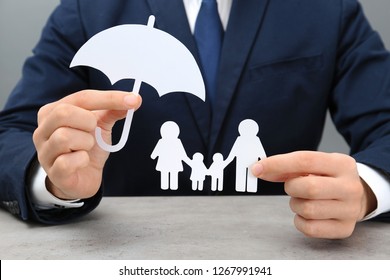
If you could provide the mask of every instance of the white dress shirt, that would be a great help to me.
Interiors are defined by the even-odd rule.
[[[380,172],[364,164],[358,163],[357,166],[360,177],[370,186],[377,198],[377,209],[365,217],[365,219],[370,219],[382,213],[390,211],[390,179]],[[64,201],[57,198],[47,191],[45,184],[46,175],[42,167],[38,167],[32,181],[31,191],[33,202],[39,209],[43,208],[46,209],[52,207],[65,207],[63,208],[71,207],[73,208],[82,206],[82,203],[77,200],[71,201]],[[194,31],[196,19],[201,5],[202,0],[183,0],[184,5],[192,34]],[[217,0],[220,18],[225,31],[227,26],[232,4],[232,0]]]
[[[192,33],[194,33],[195,24],[198,13],[200,9],[202,0],[183,0],[186,12],[190,27]],[[217,0],[219,13],[223,28],[226,30],[227,25],[231,8],[233,0]]]

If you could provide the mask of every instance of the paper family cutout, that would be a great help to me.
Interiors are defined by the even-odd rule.
[[[152,160],[158,158],[156,168],[161,174],[161,190],[178,190],[178,176],[179,172],[183,171],[183,162],[190,166],[192,170],[190,178],[192,182],[192,190],[197,191],[202,191],[206,176],[211,176],[211,191],[223,191],[223,186],[224,168],[236,158],[236,182],[235,187],[237,192],[257,192],[257,186],[258,180],[250,171],[251,166],[260,159],[266,158],[266,154],[260,139],[257,135],[259,131],[258,125],[254,120],[246,119],[239,124],[238,130],[239,134],[226,160],[223,159],[223,155],[219,153],[213,154],[213,162],[208,169],[204,163],[204,156],[200,153],[196,152],[190,160],[181,141],[179,138],[180,130],[178,125],[172,121],[165,122],[161,127],[161,137],[154,149],[151,155]]]
[[[155,88],[160,97],[168,93],[179,92],[185,92],[190,93],[205,101],[205,87],[200,69],[191,53],[181,42],[171,35],[154,27],[155,20],[154,16],[149,16],[148,25],[128,24],[116,26],[105,30],[95,35],[84,44],[76,54],[69,67],[86,66],[94,68],[106,75],[112,84],[124,79],[134,79],[133,93],[139,94],[142,82],[147,83]],[[202,191],[206,176],[211,176],[211,191],[223,191],[224,168],[236,158],[236,192],[257,192],[257,178],[253,176],[249,169],[251,165],[261,158],[265,158],[266,154],[260,140],[257,136],[259,128],[255,121],[248,119],[241,122],[238,129],[239,134],[228,156],[224,161],[223,154],[217,153],[213,156],[213,162],[210,167],[206,167],[203,160],[204,156],[200,153],[195,153],[191,159],[187,155],[183,145],[179,138],[180,130],[177,124],[172,121],[164,123],[161,127],[161,138],[156,145],[151,155],[151,159],[157,159],[156,169],[161,175],[161,190],[178,190],[178,175],[183,169],[183,161],[192,169],[190,178],[193,191]],[[116,152],[122,149],[127,142],[133,116],[135,110],[129,110],[126,117],[121,137],[118,143],[114,145],[106,144],[101,135],[101,128],[97,127],[95,131],[96,141],[101,148],[109,152]]]

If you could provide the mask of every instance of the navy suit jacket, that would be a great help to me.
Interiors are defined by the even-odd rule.
[[[160,137],[160,127],[166,120],[175,121],[181,128],[180,138],[190,158],[196,152],[204,153],[206,166],[211,165],[213,153],[220,152],[226,158],[238,134],[238,124],[245,119],[253,119],[260,125],[259,135],[268,156],[299,150],[316,150],[320,141],[326,113],[329,108],[337,128],[351,146],[351,154],[356,160],[389,174],[390,170],[390,57],[377,33],[371,29],[358,3],[354,0],[256,0],[234,1],[224,39],[218,78],[217,102],[214,108],[191,94],[174,93],[159,97],[152,85],[143,83],[140,92],[143,98],[143,105],[135,114],[128,142],[122,151],[111,154],[105,168],[103,186],[96,196],[88,200],[82,209],[36,211],[32,208],[28,193],[31,165],[35,162],[36,154],[31,137],[36,125],[37,110],[43,105],[82,89],[118,89],[131,91],[132,80],[124,80],[112,85],[104,74],[92,68],[80,67],[69,69],[69,65],[77,50],[91,37],[102,30],[121,24],[145,24],[152,13],[156,18],[155,27],[171,34],[184,43],[198,61],[196,45],[190,30],[182,0],[63,0],[50,18],[34,51],[34,55],[26,61],[22,78],[11,95],[5,108],[0,114],[0,198],[3,206],[24,219],[35,219],[49,223],[62,222],[90,211],[98,204],[102,195],[195,195],[191,189],[190,170],[187,165],[179,176],[180,186],[177,192],[161,191],[160,186],[160,174],[155,170],[156,162],[149,157]],[[234,190],[235,167],[233,162],[225,170],[225,184],[223,194],[237,194]],[[258,194],[284,194],[283,185],[259,181]],[[114,127],[114,144],[122,131],[122,122]],[[206,186],[204,191],[195,194],[212,194]]]

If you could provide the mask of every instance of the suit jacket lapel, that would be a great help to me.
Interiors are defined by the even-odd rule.
[[[188,48],[200,66],[197,48],[189,26],[188,21],[183,2],[183,0],[148,0],[151,11],[156,18],[156,28],[167,32],[179,40]],[[211,123],[211,110],[210,106],[199,99],[199,98],[186,94],[186,98],[188,105],[191,109],[198,127],[198,131],[202,136],[206,148],[209,140],[210,127]]]
[[[229,106],[239,81],[245,64],[247,60],[267,6],[269,0],[234,0],[232,6],[227,29],[225,33],[220,62],[220,69],[218,79],[217,100],[216,105],[213,111],[213,116],[210,135],[209,151],[212,152],[215,145]]]

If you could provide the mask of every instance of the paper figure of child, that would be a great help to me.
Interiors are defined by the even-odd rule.
[[[266,158],[266,154],[260,139],[257,135],[259,131],[259,125],[253,120],[247,119],[240,122],[238,130],[240,135],[237,138],[226,161],[229,163],[236,157],[236,192],[257,192],[258,179],[254,176],[250,170],[251,166],[260,159]]]
[[[221,153],[215,153],[213,156],[213,162],[209,168],[209,174],[211,177],[211,190],[214,191],[222,191],[223,187],[224,169],[228,163],[226,162],[228,161],[224,161],[223,156]]]
[[[202,191],[203,189],[204,182],[205,178],[208,173],[208,170],[204,163],[204,157],[200,152],[193,154],[193,158],[190,163],[192,170],[190,178],[192,182],[192,190],[195,191]]]
[[[156,166],[156,170],[161,172],[161,189],[166,190],[170,189],[173,190],[178,190],[178,174],[183,171],[183,166],[182,161],[183,161],[190,165],[191,161],[188,157],[181,141],[178,137],[180,133],[180,128],[175,122],[171,121],[167,121],[162,125],[160,130],[161,138],[156,145],[151,155],[152,160],[158,158],[157,164]]]

